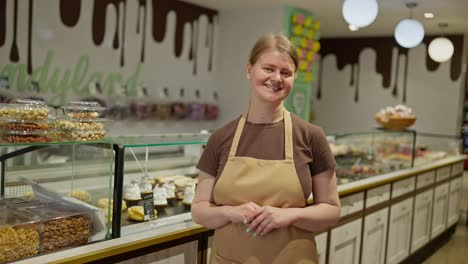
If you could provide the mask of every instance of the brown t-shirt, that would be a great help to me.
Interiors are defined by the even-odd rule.
[[[305,121],[296,115],[291,114],[293,135],[294,161],[299,180],[303,189],[305,198],[309,197],[312,191],[312,181],[311,176],[315,175],[330,169],[334,169],[336,165],[333,155],[322,129]],[[271,160],[279,160],[284,159],[285,154],[284,127],[284,122],[282,120],[278,122],[266,124],[255,124],[246,122],[241,136],[236,156],[251,157],[251,158]],[[218,129],[212,134],[197,165],[198,169],[210,175],[218,177],[221,175],[227,160],[233,139],[240,117]]]

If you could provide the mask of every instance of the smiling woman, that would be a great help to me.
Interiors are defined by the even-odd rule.
[[[249,109],[241,116],[215,131],[210,138],[197,166],[200,171],[198,186],[192,206],[192,216],[194,221],[206,227],[215,229],[211,258],[210,263],[317,263],[317,254],[314,233],[337,222],[340,214],[340,204],[337,192],[335,170],[336,164],[322,129],[307,122],[286,110],[283,105],[293,86],[298,58],[295,46],[282,34],[269,34],[259,38],[251,52],[246,69],[246,76],[251,86],[251,97]],[[306,200],[312,193],[314,197],[314,204],[306,207]]]

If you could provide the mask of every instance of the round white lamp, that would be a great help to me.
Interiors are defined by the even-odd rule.
[[[444,62],[449,60],[452,56],[454,52],[454,47],[453,43],[447,38],[442,36],[432,40],[428,48],[428,52],[431,59],[437,62]],[[443,29],[448,27],[448,23],[439,23],[439,26],[443,33]]]
[[[376,19],[378,12],[378,5],[377,0],[345,0],[342,7],[342,12],[343,16],[347,23],[356,27],[361,28],[365,27],[369,25]]]
[[[452,56],[454,52],[454,47],[452,42],[448,39],[444,37],[440,37],[431,41],[429,45],[428,50],[429,55],[434,61],[439,62],[444,62],[450,59]]]
[[[395,29],[394,35],[396,40],[398,44],[405,48],[411,48],[415,47],[421,43],[424,37],[424,29],[421,23],[414,19],[402,19],[398,24]]]

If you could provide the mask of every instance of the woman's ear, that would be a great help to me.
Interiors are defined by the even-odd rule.
[[[246,78],[249,80],[251,80],[251,75],[252,67],[250,63],[248,61],[246,68]]]

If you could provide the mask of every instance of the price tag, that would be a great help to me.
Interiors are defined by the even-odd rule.
[[[144,216],[144,220],[146,221],[154,219],[155,215],[154,214],[154,206],[153,193],[151,193],[143,195],[143,202]]]

